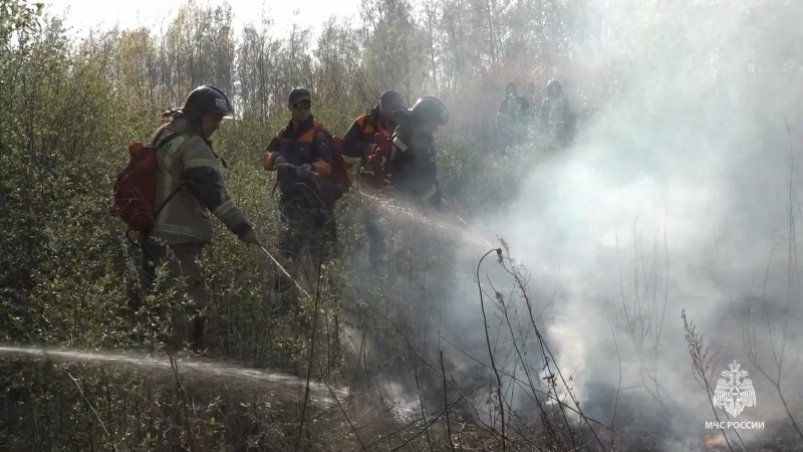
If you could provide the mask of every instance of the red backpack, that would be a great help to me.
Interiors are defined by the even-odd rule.
[[[128,146],[130,160],[127,166],[118,173],[114,188],[114,201],[109,213],[120,218],[134,231],[148,233],[153,229],[156,217],[169,200],[176,194],[178,190],[174,191],[158,208],[154,209],[159,168],[156,148],[145,145],[141,142],[135,142]],[[181,146],[186,139],[181,135],[175,133],[160,143],[159,147],[172,143],[176,146]]]

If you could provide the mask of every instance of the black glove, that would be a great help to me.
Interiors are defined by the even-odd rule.
[[[249,228],[237,236],[242,241],[247,244],[261,244],[253,229]]]

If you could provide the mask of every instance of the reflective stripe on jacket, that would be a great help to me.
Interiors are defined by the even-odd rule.
[[[157,154],[160,170],[157,180],[157,194],[154,206],[162,208],[156,219],[156,224],[150,236],[163,240],[169,244],[194,243],[207,243],[211,241],[213,234],[211,215],[218,217],[232,232],[239,235],[251,228],[244,214],[228,196],[224,185],[221,161],[211,148],[211,144],[202,137],[199,127],[185,118],[176,118],[162,131],[158,131],[152,139],[152,144],[158,147]],[[166,140],[173,134],[183,135],[185,139]]]

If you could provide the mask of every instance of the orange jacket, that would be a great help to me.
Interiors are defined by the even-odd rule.
[[[296,129],[291,123],[280,131],[270,142],[263,157],[263,166],[266,171],[274,170],[274,161],[281,154],[289,164],[296,165],[310,164],[315,171],[323,176],[328,176],[331,172],[331,165],[333,158],[334,145],[331,134],[325,129],[323,124],[311,118]]]
[[[343,139],[343,154],[352,157],[357,157],[361,158],[360,173],[360,179],[362,183],[374,188],[382,188],[385,184],[385,164],[390,154],[392,137],[396,124],[382,120],[379,115],[379,107],[375,107],[370,113],[357,118]]]

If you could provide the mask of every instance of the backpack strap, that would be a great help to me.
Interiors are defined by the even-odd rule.
[[[186,136],[176,133],[168,136],[163,139],[159,136],[158,145],[154,149],[160,149],[165,146],[168,146],[167,150],[168,154],[174,154],[183,145],[186,140]],[[155,220],[167,204],[188,182],[183,181],[176,189],[172,191],[160,205],[156,209],[154,213],[154,220]]]

